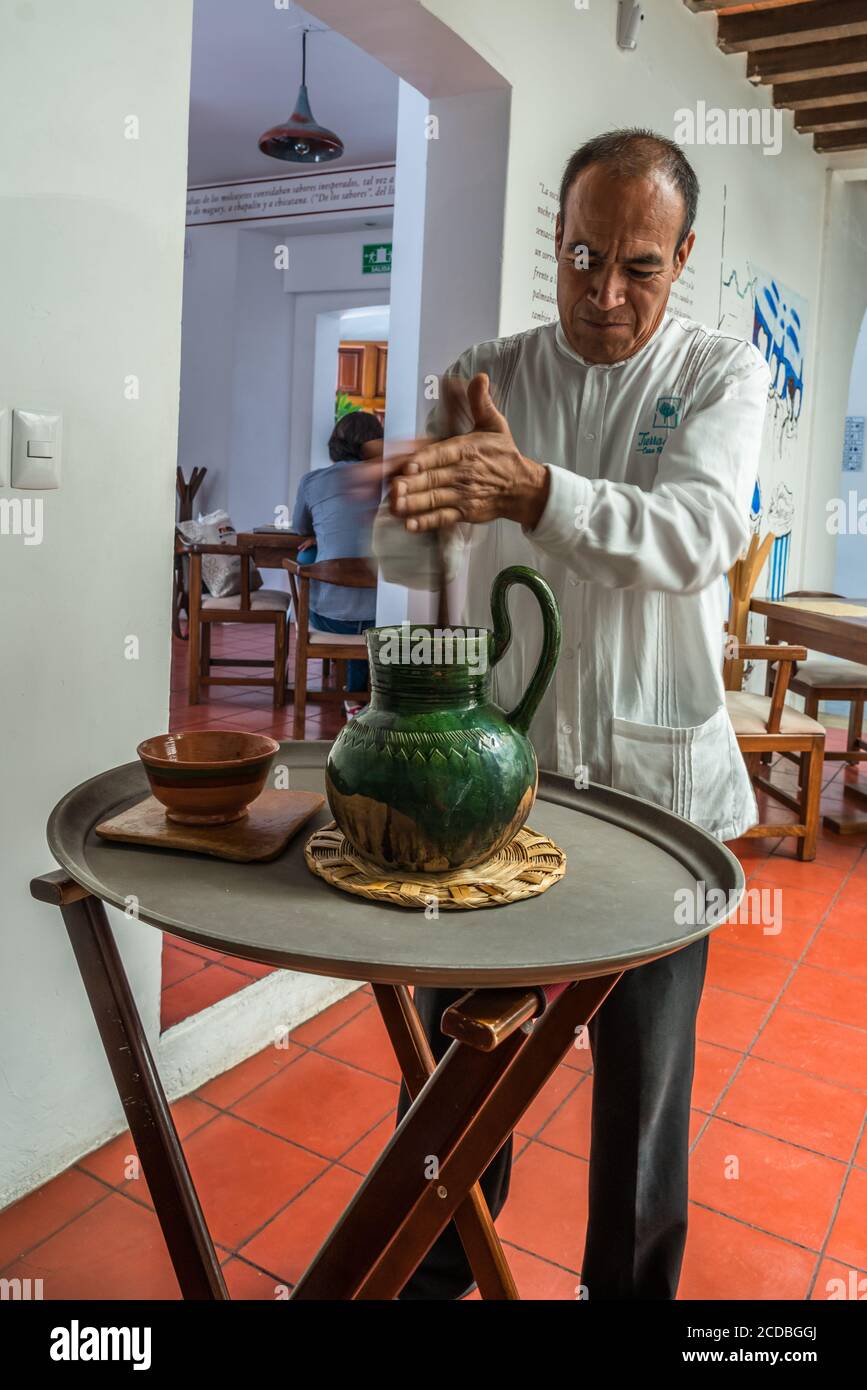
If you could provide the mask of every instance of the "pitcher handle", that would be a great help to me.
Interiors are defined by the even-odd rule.
[[[554,594],[547,582],[535,571],[528,567],[516,565],[505,569],[496,576],[491,591],[491,608],[493,628],[489,641],[489,666],[495,666],[506,653],[511,643],[512,631],[507,602],[508,592],[516,582],[525,585],[537,598],[542,612],[543,628],[542,650],[535,670],[522,698],[513,710],[506,715],[508,722],[520,732],[526,735],[540,701],[553,675],[560,652],[561,640],[561,620],[559,608]]]

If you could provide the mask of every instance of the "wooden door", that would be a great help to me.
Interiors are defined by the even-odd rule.
[[[337,393],[344,393],[352,403],[362,410],[375,414],[383,422],[385,413],[388,343],[381,341],[340,342],[338,354]]]

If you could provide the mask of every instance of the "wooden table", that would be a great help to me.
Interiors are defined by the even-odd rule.
[[[237,542],[251,551],[255,565],[261,569],[273,568],[281,569],[284,558],[294,559],[299,551],[316,542],[310,535],[301,535],[288,531],[251,531],[237,534]]]
[[[753,598],[750,610],[766,617],[766,641],[771,642],[783,641],[844,659],[867,665],[867,616],[820,612],[822,604],[842,604],[846,600],[816,599],[817,609],[805,608],[796,603]],[[824,815],[824,823],[839,833],[867,832],[867,817],[836,816]],[[867,793],[850,783],[844,782],[844,795],[856,804],[867,806]],[[853,609],[867,606],[867,599],[851,599]],[[853,759],[860,761],[867,759],[866,753],[853,753]]]
[[[59,906],[184,1298],[226,1299],[226,1286],[104,906],[138,903],[138,921],[238,957],[305,972],[371,983],[413,1104],[292,1294],[295,1299],[391,1299],[398,1293],[448,1222],[454,1218],[483,1298],[519,1297],[477,1179],[624,971],[683,948],[721,924],[741,899],[745,880],[739,863],[720,842],[675,814],[611,789],[594,786],[578,791],[569,779],[543,773],[530,823],[559,843],[569,857],[566,877],[543,896],[503,908],[427,914],[348,896],[309,873],[302,850],[310,832],[331,820],[326,808],[273,862],[245,864],[100,840],[93,826],[144,797],[148,785],[139,762],[97,776],[64,796],[48,822],[48,844],[61,869],[32,880],[33,897]],[[436,1068],[407,985],[465,986],[472,991],[446,1013],[442,1030],[456,1039]],[[286,742],[274,764],[288,766],[291,787],[322,791],[328,743]],[[723,908],[684,925],[679,910],[684,890],[700,903],[717,901],[716,887],[725,895]],[[539,1018],[538,986],[562,985]],[[432,1154],[440,1161],[435,1179],[425,1161]]]

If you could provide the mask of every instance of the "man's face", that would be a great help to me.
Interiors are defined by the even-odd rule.
[[[558,263],[558,309],[563,331],[571,347],[582,357],[594,363],[614,363],[630,357],[650,339],[663,317],[672,283],[680,276],[694,242],[692,231],[679,247],[676,243],[686,211],[681,194],[669,180],[656,172],[637,178],[617,178],[607,166],[598,163],[583,170],[573,182],[566,200],[565,225],[557,216],[555,246]]]

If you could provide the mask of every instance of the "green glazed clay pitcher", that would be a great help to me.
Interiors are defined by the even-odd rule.
[[[445,872],[480,864],[509,842],[525,822],[535,801],[538,776],[536,755],[526,733],[554,671],[561,646],[560,614],[552,589],[536,571],[515,565],[497,575],[491,591],[492,631],[462,627],[443,629],[415,623],[372,629],[366,633],[371,672],[371,704],[344,728],[330,750],[326,772],[327,797],[337,825],[358,854],[377,868],[407,872]],[[537,597],[542,613],[543,641],[538,665],[519,704],[508,714],[490,700],[490,669],[507,653],[512,635],[507,606],[507,593],[515,583],[525,585]]]

